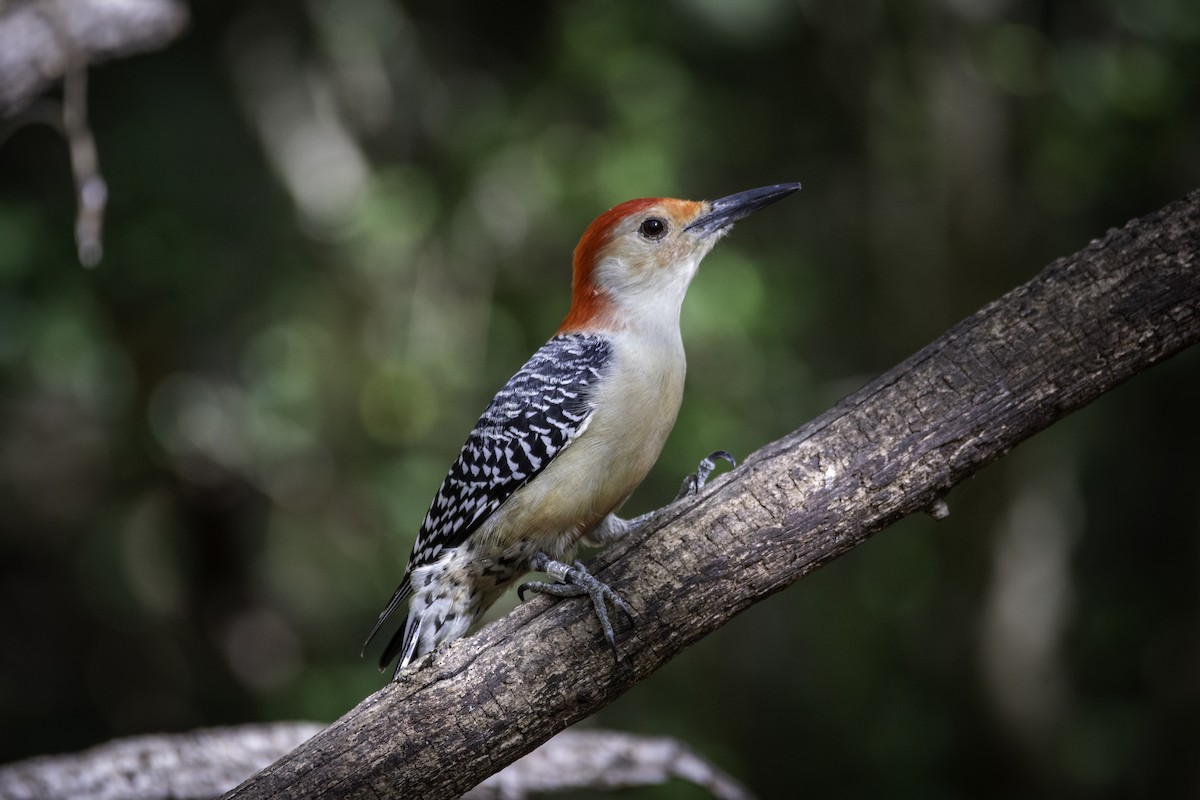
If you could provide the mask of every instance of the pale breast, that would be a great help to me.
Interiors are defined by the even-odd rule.
[[[674,424],[682,397],[685,367],[681,343],[668,341],[650,346],[628,339],[618,342],[611,367],[592,398],[597,410],[586,430],[542,471],[537,478],[519,490],[505,503],[505,513],[497,515],[500,527],[483,535],[507,541],[512,537],[533,538],[554,551],[571,546],[600,520],[620,507],[654,465]]]

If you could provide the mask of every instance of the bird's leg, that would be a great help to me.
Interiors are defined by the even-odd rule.
[[[677,501],[687,496],[698,494],[703,488],[716,466],[716,460],[724,460],[732,467],[737,467],[737,461],[728,451],[718,450],[705,457],[699,464],[696,471],[685,478],[675,499]]]
[[[589,546],[603,547],[624,539],[628,534],[663,510],[658,509],[627,520],[610,514],[585,535],[581,542]],[[687,496],[697,494],[701,491],[714,470],[718,460],[723,460],[736,467],[737,461],[728,451],[720,450],[714,452],[702,459],[695,472],[686,477],[674,501],[677,501]]]
[[[630,623],[636,622],[632,609],[613,589],[591,575],[580,561],[575,561],[573,567],[554,560],[539,551],[530,562],[531,569],[549,574],[556,582],[533,581],[522,583],[518,588],[518,596],[524,601],[524,592],[528,591],[560,597],[588,596],[615,658],[618,654],[612,625],[608,615],[607,602],[624,612]],[[655,515],[655,510],[626,521],[611,513],[586,535],[582,541],[591,546],[604,546],[624,538],[630,532]],[[699,493],[714,470],[718,460],[723,460],[736,467],[736,459],[729,453],[720,449],[701,460],[696,471],[685,479],[675,500]]]
[[[543,572],[555,579],[555,583],[536,581],[522,583],[517,590],[519,598],[523,601],[525,590],[560,597],[589,596],[605,637],[613,652],[614,660],[618,658],[613,627],[610,621],[606,604],[610,603],[624,613],[631,624],[635,623],[634,611],[613,589],[590,574],[579,560],[572,567],[552,559],[539,551],[529,563],[533,570]]]

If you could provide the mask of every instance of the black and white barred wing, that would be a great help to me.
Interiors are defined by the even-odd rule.
[[[594,412],[589,389],[593,388],[610,357],[610,344],[601,337],[578,334],[557,336],[544,345],[498,393],[475,426],[431,504],[411,556],[410,569],[433,562],[444,549],[459,546],[518,489],[542,471],[546,465],[585,430]]]
[[[410,595],[409,575],[413,569],[434,562],[445,550],[459,546],[518,489],[532,479],[586,430],[594,412],[591,396],[612,355],[611,344],[603,337],[585,334],[563,334],[555,337],[542,346],[496,395],[475,426],[433,500],[416,539],[404,578],[371,634],[372,638],[385,619]]]

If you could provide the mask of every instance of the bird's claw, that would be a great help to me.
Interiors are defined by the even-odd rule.
[[[517,587],[518,598],[524,601],[524,592],[528,591],[560,597],[588,596],[592,602],[595,614],[599,621],[606,639],[613,653],[614,661],[618,660],[618,654],[613,627],[608,614],[607,603],[610,603],[624,614],[630,625],[636,624],[636,618],[632,608],[616,591],[590,574],[581,561],[575,561],[573,567],[567,568],[562,572],[560,580],[555,582],[532,581],[523,583]],[[547,569],[544,564],[540,569]]]
[[[728,451],[718,450],[705,457],[699,464],[696,471],[685,478],[675,499],[677,501],[685,497],[699,493],[703,488],[711,474],[715,470],[717,460],[724,460],[732,467],[737,467],[737,461]]]

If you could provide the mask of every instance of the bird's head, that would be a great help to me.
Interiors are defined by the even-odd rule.
[[[800,189],[800,183],[787,183],[750,190],[712,201],[694,201],[665,198],[633,199],[612,208],[592,222],[575,248],[572,307],[559,331],[618,329],[639,321],[676,326],[684,295],[703,258],[737,220]]]

